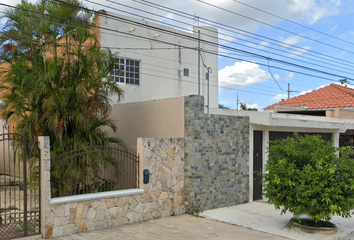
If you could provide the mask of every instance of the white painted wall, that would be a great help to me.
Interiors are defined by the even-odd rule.
[[[198,30],[200,30],[200,46],[203,51],[210,51],[216,54],[206,53],[202,53],[204,64],[212,69],[210,76],[209,88],[209,96],[208,94],[208,82],[206,79],[207,70],[200,61],[201,96],[203,94],[206,106],[208,103],[208,95],[210,98],[210,107],[214,108],[218,108],[218,66],[217,45],[211,46],[202,41],[210,41],[216,44],[218,35],[217,29],[209,27],[197,27],[189,32],[177,30],[172,28],[142,20],[119,15],[114,15],[128,20],[143,23],[143,27],[132,23],[114,19],[101,15],[100,22],[101,27],[100,34],[101,47],[108,47],[119,57],[127,58],[135,60],[140,60],[140,86],[124,84],[119,85],[125,92],[125,98],[121,103],[144,101],[168,98],[198,94],[198,51],[196,51],[198,44]],[[189,68],[189,77],[183,76],[183,68]],[[192,40],[184,38],[176,34],[181,34],[196,38]],[[117,32],[113,32],[104,29],[115,29]],[[149,29],[148,26],[159,28],[160,29]],[[117,100],[117,96],[112,96],[113,101]],[[147,38],[145,39],[137,38],[138,35]],[[165,41],[176,45],[171,45],[164,43]],[[170,31],[172,35],[165,32],[163,30]],[[134,31],[128,31],[134,29]]]

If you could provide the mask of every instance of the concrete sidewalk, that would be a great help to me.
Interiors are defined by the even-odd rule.
[[[286,226],[287,222],[292,218],[292,214],[288,214],[280,215],[280,210],[275,210],[273,205],[268,204],[264,201],[256,201],[256,202],[240,205],[205,211],[200,214],[203,217],[198,217],[187,215],[183,215],[157,219],[144,222],[86,233],[75,234],[67,237],[51,238],[54,240],[81,240],[85,239],[92,240],[127,240],[139,240],[148,239],[165,240],[174,239],[178,240],[191,239],[199,240],[204,239],[223,239],[254,240],[268,239],[277,240],[293,239],[308,240],[354,240],[354,219],[344,219],[340,217],[333,217],[332,222],[336,224],[338,228],[338,233],[330,236],[303,233],[294,231]],[[22,240],[29,240],[40,239],[40,236],[29,238],[25,238]]]
[[[338,233],[330,236],[314,234],[308,234],[297,232],[292,229],[289,229],[286,225],[288,221],[292,218],[292,214],[288,214],[280,215],[280,210],[275,210],[273,205],[269,204],[264,201],[256,201],[256,202],[240,205],[205,211],[200,215],[206,218],[247,228],[263,232],[285,237],[292,239],[310,240],[331,240],[329,239],[338,240],[347,240],[354,239],[354,218],[346,219],[336,216],[330,221],[337,225],[338,229]]]
[[[86,233],[75,234],[67,237],[51,238],[54,240],[82,240],[86,239],[91,240],[141,240],[145,239],[164,240],[181,240],[192,239],[196,240],[215,239],[225,239],[229,240],[233,239],[242,240],[258,240],[262,239],[277,240],[286,240],[285,238],[240,227],[204,218],[197,217],[184,214],[183,215],[157,219],[144,222],[107,229]]]

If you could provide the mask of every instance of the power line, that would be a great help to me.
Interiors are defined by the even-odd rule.
[[[255,9],[259,11],[275,17],[291,23],[302,27],[313,31],[321,34],[335,39],[338,40],[345,42],[349,44],[354,45],[354,43],[351,42],[334,36],[321,31],[315,29],[304,25],[288,19],[272,13],[268,12],[264,10],[250,5],[243,2],[237,0],[233,0],[233,1],[248,7],[251,8]]]
[[[319,70],[307,67],[276,59],[257,54],[254,54],[246,51],[233,48],[227,46],[214,43],[205,40],[201,40],[206,44],[214,46],[223,47],[230,50],[245,53],[259,57],[276,62],[288,65],[297,67],[311,71],[317,72],[323,74],[334,76],[334,77],[345,78],[352,80],[352,78],[346,77],[339,75]],[[159,30],[168,34],[172,31],[151,26],[147,26],[141,23],[134,21],[115,16],[112,17],[116,18],[118,20],[140,26],[143,25],[143,27],[155,29]],[[102,27],[94,26],[95,25],[80,22],[71,20],[71,22],[79,23],[79,24],[93,27],[109,31],[111,31],[127,35],[131,35],[131,34],[116,30]],[[175,46],[182,46],[188,48],[187,46],[185,46],[168,42],[155,39],[152,39],[148,37],[140,36],[135,36],[135,37],[149,40],[167,44]],[[64,18],[46,14],[26,9],[11,6],[6,4],[0,3],[1,5],[26,11],[33,12],[47,16],[50,16],[55,18],[64,19]],[[177,35],[183,38],[196,41],[196,38],[182,34],[176,33],[177,32],[172,32],[173,35]],[[78,8],[88,10],[85,8],[76,6],[76,5],[65,3],[64,4],[73,6]],[[304,73],[296,71],[297,73],[306,75],[311,76],[318,77],[314,75]],[[273,67],[281,70],[290,71],[288,69],[277,67]],[[245,61],[253,63],[252,61],[244,60],[245,59],[233,58],[238,60]],[[111,16],[111,15],[104,13],[100,14]],[[56,0],[57,3],[62,1]],[[191,49],[195,50],[194,48],[188,47]],[[327,78],[319,77],[321,78],[325,79]],[[91,9],[87,11],[92,11]],[[291,70],[291,71],[296,72],[292,70]],[[229,57],[230,56],[224,56]]]
[[[256,54],[246,51],[229,47],[224,45],[218,44],[213,43],[205,40],[201,40],[203,43],[220,47],[230,50],[236,51],[263,58],[267,60],[271,60],[271,61],[293,66],[306,69],[311,71],[315,71],[324,74],[326,74],[342,78],[346,78],[352,80],[354,80],[353,78],[350,78],[342,76],[311,68],[292,63],[284,61],[277,59],[267,57],[262,55]],[[192,40],[198,40],[194,37],[192,37],[174,32],[175,33],[171,33],[171,31],[170,31],[156,27],[150,26],[145,26],[153,29],[157,29],[164,32],[168,34],[172,34],[180,36],[180,37],[185,38]],[[142,25],[142,24],[135,21],[123,19],[121,17],[115,16],[110,15],[110,14],[105,13],[102,15],[113,17],[120,20],[124,21],[124,22],[128,21],[134,25]],[[53,0],[56,2],[62,2],[59,0]],[[153,39],[155,40],[153,41],[161,41]],[[141,37],[143,36],[139,36],[137,37]],[[243,60],[246,61],[248,60]]]
[[[211,4],[201,0],[197,0],[197,1],[202,3],[213,7],[239,16],[252,20],[256,22],[261,23],[268,26],[275,28],[282,31],[290,33],[315,42],[340,50],[353,54],[354,54],[354,52],[338,47],[321,41],[296,33],[267,23],[238,13],[234,11],[229,10],[215,5]]]
[[[238,75],[242,75],[252,77],[257,79],[257,78],[266,80],[270,80],[270,78],[268,78],[254,77],[254,76],[241,73],[235,73]],[[116,49],[121,49],[138,50],[152,50],[149,48],[118,48]],[[151,55],[139,53],[139,55],[143,55],[151,57],[153,57],[161,59],[161,56]],[[15,39],[18,40],[32,42],[41,43],[38,41],[30,40],[20,39]],[[144,65],[148,65],[157,67],[161,67],[160,65],[156,65],[147,63],[144,63]],[[244,87],[252,88],[252,87],[240,85],[241,84],[228,84],[237,86]],[[173,49],[174,50],[179,48],[159,48],[163,50],[169,49]],[[175,60],[164,58],[164,60],[173,61],[171,62],[176,62]],[[169,68],[165,66],[162,68],[167,69],[175,69],[173,68]],[[115,49],[114,47],[106,47],[110,49]],[[63,46],[66,44],[60,44],[57,46]],[[197,73],[192,71],[189,73],[192,73],[197,74]],[[198,66],[195,64],[191,63],[189,64],[193,65]],[[220,78],[218,79],[222,80],[225,78]],[[267,88],[271,88],[273,87],[269,87],[263,86]],[[215,78],[213,77],[215,76],[211,75],[212,78]],[[89,46],[84,46],[87,47],[91,47]],[[147,70],[151,70],[153,69],[149,69]],[[75,44],[72,45],[75,46]],[[163,72],[166,73],[168,72]],[[253,88],[256,89],[258,88]]]
[[[339,68],[341,69],[337,69],[327,66],[323,66],[319,64],[315,63],[311,63],[306,61],[298,60],[294,58],[293,58],[295,61],[299,61],[328,69],[334,70],[337,71],[344,72],[343,69],[351,70],[354,68],[347,68],[343,67],[343,64],[339,66],[340,65],[333,64],[333,60],[330,62],[331,66],[341,67]],[[106,0],[106,1],[122,6],[139,11],[143,12],[148,13],[154,16],[163,17],[163,16],[139,9],[119,3],[114,2],[110,0]],[[112,9],[129,14],[140,17],[143,17],[150,20],[155,21],[157,21],[156,20],[139,15],[130,13],[121,9],[114,8],[110,7]],[[300,57],[308,59],[327,64],[323,61],[310,58],[304,56],[300,56]],[[272,47],[270,46],[266,46],[264,47],[268,48],[284,53],[286,52]],[[189,30],[185,28],[179,27],[175,25],[164,23],[164,25],[167,25],[175,27],[186,30]],[[287,56],[277,54],[273,52],[262,50],[264,52],[274,54],[278,56],[286,57]],[[260,50],[256,48],[251,46],[240,44],[237,45],[239,45],[257,50]],[[175,19],[167,18],[167,19],[181,23],[187,24],[187,23],[180,21],[179,21]],[[230,43],[237,44],[232,41],[230,41],[225,39],[219,38],[219,40],[223,40]],[[239,39],[239,40],[247,42],[254,44],[256,44],[256,43],[242,39]],[[205,34],[202,34],[202,35],[214,38],[216,37],[209,35]],[[96,5],[98,5],[104,7],[108,7],[105,5],[96,3]],[[91,3],[95,3],[89,0],[84,0],[87,2]],[[300,50],[294,50],[297,52],[302,53]],[[231,35],[221,34],[227,36],[231,37]],[[352,74],[354,73],[346,72],[345,73]],[[294,54],[291,55],[295,55],[295,52]]]
[[[269,78],[259,77],[247,74],[242,73],[238,73],[227,71],[228,72],[233,74],[245,76],[250,77],[252,77],[256,79],[270,80],[272,78]],[[177,61],[167,58],[163,58],[159,56],[154,55],[146,54],[139,53],[139,55],[147,56],[150,57],[159,59],[163,59],[165,61],[177,62]],[[308,87],[309,86],[305,86],[294,83],[291,83],[294,85],[306,87]],[[197,65],[197,64],[192,63],[188,63],[188,65],[198,66]],[[273,89],[273,87],[264,86],[262,87],[269,88]],[[149,65],[158,66],[160,65],[155,65],[146,63],[145,64]],[[164,67],[164,68],[173,69],[175,68],[169,68],[165,66]],[[296,82],[303,82],[300,80],[296,80]],[[280,84],[286,84],[288,83],[280,82]],[[133,53],[135,52],[129,51],[125,51],[128,52]],[[215,75],[211,75],[211,76],[213,79]],[[312,85],[313,87],[317,87],[318,86]],[[333,82],[336,82],[336,80],[333,80]],[[197,72],[193,72],[191,73],[195,73]],[[221,79],[220,76],[219,79]],[[255,83],[258,84],[260,83]],[[307,81],[306,83],[308,83]]]
[[[340,71],[340,70],[325,66],[319,65],[321,64],[312,63],[304,61],[302,61],[302,62],[311,64],[317,66],[322,67],[327,69],[331,69],[336,71]],[[282,55],[281,55],[273,53],[274,52],[264,51],[265,52],[277,55],[278,56],[287,57]],[[249,47],[257,50],[256,48],[249,46],[241,44],[238,44],[246,47]],[[341,72],[342,72],[350,74],[352,73],[346,72],[342,70]],[[276,49],[272,48],[275,50],[283,52],[285,52],[277,49]],[[293,59],[296,61],[300,61],[302,60]],[[334,66],[338,66],[339,67],[338,65],[334,65]],[[344,68],[344,69],[348,69],[349,68]],[[101,6],[103,5],[101,4],[100,4]],[[206,35],[209,36],[211,35]],[[313,60],[315,59],[310,59]],[[320,62],[322,61],[317,61]],[[89,0],[88,2],[90,2]],[[54,23],[53,21],[52,23]],[[341,68],[343,69],[343,67]]]
[[[255,39],[261,41],[264,39],[266,39],[270,41],[279,43],[280,45],[272,43],[273,44],[277,46],[285,48],[285,47],[281,46],[284,45],[288,47],[300,49],[296,51],[302,52],[300,50],[307,51],[306,54],[317,57],[307,52],[311,52],[322,56],[329,57],[332,62],[334,58],[335,59],[346,64],[345,60],[328,55],[311,50],[300,47],[290,44],[274,39],[264,36],[247,31],[234,27],[225,24],[200,17],[198,17],[201,22],[218,28],[218,29],[222,29],[227,31],[230,32]],[[177,15],[179,14],[184,15],[191,16],[193,15],[189,14],[173,9],[167,7],[162,5],[150,2],[146,0],[139,0],[141,1],[132,0],[138,3],[164,11],[167,11],[174,14],[178,13]],[[231,29],[236,30],[240,32],[238,32],[230,30]],[[231,35],[224,34],[223,35],[231,37],[229,36]],[[167,19],[174,21],[173,19],[169,18]],[[227,26],[227,29],[223,28]],[[354,63],[350,63],[353,65],[354,67]],[[253,37],[253,36],[257,36],[258,37]],[[235,36],[230,36],[233,37]]]

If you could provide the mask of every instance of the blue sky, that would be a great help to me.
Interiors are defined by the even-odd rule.
[[[325,85],[338,82],[341,78],[337,76],[328,75],[306,69],[287,65],[289,63],[354,79],[354,0],[348,0],[193,0],[149,0],[153,3],[196,15],[231,27],[248,31],[247,36],[233,32],[219,29],[219,43],[241,50],[258,54],[267,58],[265,59],[222,49],[218,51],[241,60],[219,57],[219,103],[231,108],[235,109],[237,94],[240,102],[246,103],[248,107],[255,107],[261,109],[271,104],[287,98],[288,83],[290,83],[292,97],[318,88]],[[141,8],[164,15],[166,19],[159,18],[159,22],[169,22],[168,18],[177,19],[191,23],[192,19],[186,19],[168,12],[150,8],[138,1],[122,0],[118,2],[134,7]],[[113,11],[108,7],[124,8],[106,0],[99,0],[95,2],[107,5],[106,11]],[[104,8],[84,1],[87,6],[97,9]],[[20,1],[2,0],[1,2],[13,5]],[[278,63],[274,59],[284,61],[285,65]],[[252,36],[258,39],[251,38],[249,34],[258,34]],[[354,85],[354,80],[349,82]],[[286,69],[281,70],[275,67]],[[263,10],[272,14],[267,14]]]
[[[259,35],[285,42],[303,48],[296,52],[291,52],[291,47],[281,48],[266,40],[263,44],[259,41],[259,45],[267,45],[259,51],[253,51],[271,58],[280,59],[289,62],[339,75],[343,75],[349,78],[353,78],[352,64],[354,55],[348,51],[353,51],[353,45],[325,35],[315,31],[319,31],[350,42],[354,42],[354,32],[351,27],[353,24],[353,14],[354,6],[353,1],[302,1],[312,3],[312,8],[303,8],[303,15],[299,17],[292,17],[284,11],[275,11],[271,9],[267,11],[305,26],[300,26],[290,22],[281,20],[271,24],[276,27],[284,29],[289,32],[260,24],[252,32]],[[243,87],[232,91],[224,91],[220,88],[219,98],[219,102],[231,108],[236,108],[236,95],[239,94],[240,101],[245,103],[249,106],[262,108],[279,101],[287,98],[287,93],[288,83],[290,83],[291,89],[291,96],[295,96],[308,91],[316,89],[321,86],[336,82],[341,78],[275,63],[269,60],[270,70],[265,66],[259,66],[252,64],[237,62],[235,67],[230,68],[234,61],[230,60],[220,59],[219,80],[221,84],[225,83],[238,82],[235,78],[227,79],[223,79],[227,74],[223,75],[224,67],[228,68],[228,72],[234,71],[240,72],[239,78],[245,73],[254,77],[249,77],[248,82],[242,79]],[[250,57],[246,59],[268,65],[268,61]],[[281,70],[271,67],[274,66],[289,69],[288,71]],[[270,75],[271,72],[282,89],[279,88],[277,84]],[[321,78],[307,76],[299,73],[315,75]],[[262,20],[267,23],[271,23],[272,19]],[[323,79],[325,78],[333,79],[333,81]],[[271,54],[267,52],[274,52],[278,54]],[[256,93],[250,93],[246,91],[251,91]],[[274,49],[282,50],[277,52]],[[290,3],[296,1],[286,1]],[[258,19],[262,18],[258,14]],[[296,35],[288,32],[300,34]],[[347,51],[337,49],[342,48]],[[299,36],[304,35],[306,38]],[[256,14],[253,15],[257,18]]]

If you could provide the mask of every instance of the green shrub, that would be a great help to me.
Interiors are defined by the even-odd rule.
[[[316,222],[322,220],[329,221],[335,214],[347,218],[352,217],[350,212],[354,207],[354,160],[349,159],[347,149],[337,149],[332,146],[332,142],[326,142],[319,135],[313,136],[307,135],[303,137],[295,133],[294,137],[272,141],[268,150],[269,157],[265,167],[265,172],[262,176],[265,194],[269,202],[275,204],[275,209],[281,209],[281,213],[289,212],[293,213],[296,218],[303,214],[310,216]],[[337,153],[338,150],[342,152],[342,156],[338,158]]]

